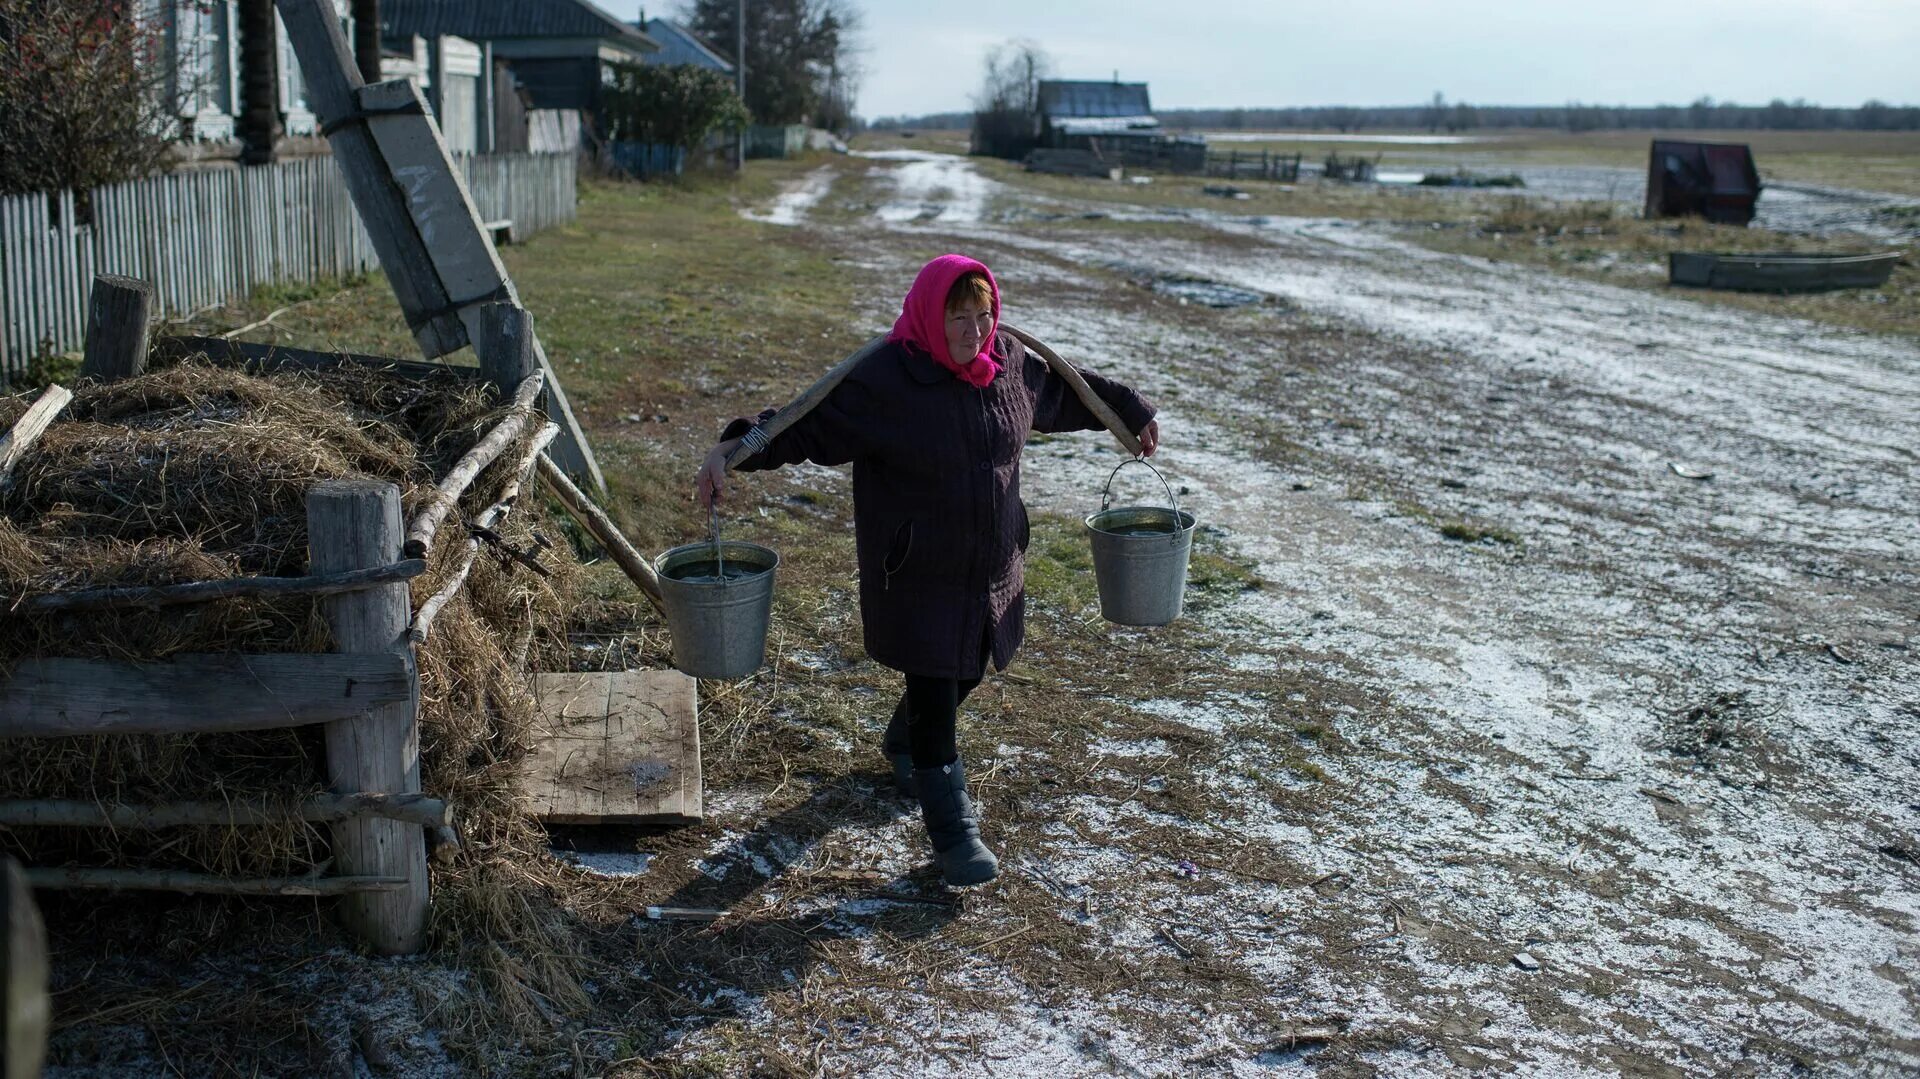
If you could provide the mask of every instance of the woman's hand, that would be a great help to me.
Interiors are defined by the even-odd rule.
[[[1157,418],[1149,422],[1137,435],[1143,457],[1151,457],[1158,447],[1159,437]]]
[[[703,510],[711,510],[720,499],[724,490],[724,483],[727,472],[727,459],[740,444],[740,439],[729,439],[716,444],[710,451],[696,476],[695,500]]]

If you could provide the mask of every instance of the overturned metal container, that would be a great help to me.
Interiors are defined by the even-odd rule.
[[[1135,626],[1167,625],[1181,615],[1195,522],[1193,515],[1179,509],[1176,497],[1164,476],[1141,458],[1121,462],[1109,475],[1100,510],[1084,519],[1091,545],[1102,616],[1113,623]],[[1113,479],[1126,464],[1147,466],[1164,485],[1171,507],[1139,506],[1111,507]]]
[[[770,624],[774,577],[780,558],[773,550],[753,543],[719,540],[716,520],[713,540],[676,547],[659,556],[655,566],[672,640],[673,664],[681,672],[698,678],[735,679],[753,674],[764,661],[766,640]]]

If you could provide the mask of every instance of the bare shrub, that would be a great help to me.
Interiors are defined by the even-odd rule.
[[[178,120],[170,114],[162,39],[156,29],[136,21],[128,0],[0,0],[0,147],[0,194],[69,188],[81,190],[151,174],[163,168]]]

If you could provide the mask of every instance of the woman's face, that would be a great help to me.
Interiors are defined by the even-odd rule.
[[[983,351],[993,324],[991,308],[974,299],[946,312],[945,328],[949,359],[958,364],[968,363]]]

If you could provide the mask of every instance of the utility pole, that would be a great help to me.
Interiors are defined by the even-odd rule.
[[[737,0],[736,13],[736,91],[744,106],[746,89],[746,62],[745,58],[746,38],[745,20],[746,14],[746,0]],[[743,125],[736,133],[736,171],[743,171],[746,149],[747,130]]]

